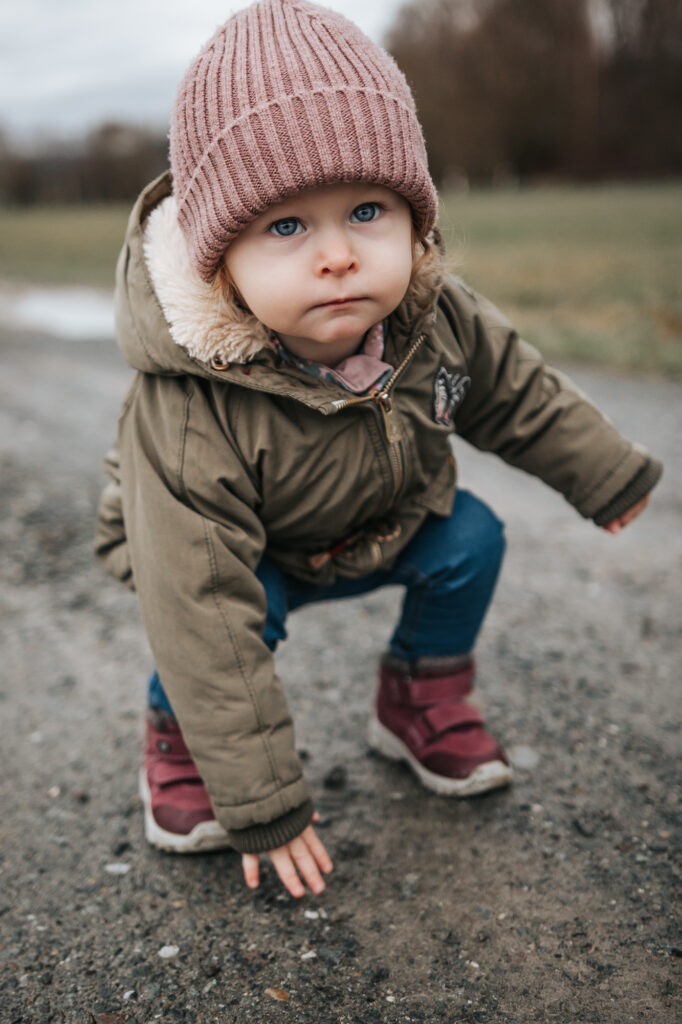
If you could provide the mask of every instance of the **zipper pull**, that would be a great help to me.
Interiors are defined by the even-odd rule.
[[[402,436],[397,416],[393,409],[391,396],[384,392],[377,395],[377,400],[381,409],[388,442],[392,444],[399,442]]]

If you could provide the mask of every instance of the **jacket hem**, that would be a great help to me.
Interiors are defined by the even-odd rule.
[[[239,852],[256,854],[273,850],[286,844],[295,838],[311,823],[314,809],[311,800],[307,800],[301,805],[271,822],[264,824],[259,824],[242,829],[229,829],[228,834],[231,845]]]

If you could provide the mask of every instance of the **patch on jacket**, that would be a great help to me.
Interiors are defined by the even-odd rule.
[[[458,374],[451,374],[442,366],[434,378],[433,416],[435,422],[447,426],[452,426],[456,410],[463,400],[471,383],[471,377]]]

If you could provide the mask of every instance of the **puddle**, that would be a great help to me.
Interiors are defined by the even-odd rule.
[[[88,288],[56,287],[35,287],[5,283],[0,284],[0,325],[39,330],[61,338],[77,341],[89,341],[114,338],[113,293]]]

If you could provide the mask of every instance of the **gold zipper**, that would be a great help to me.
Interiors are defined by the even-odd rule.
[[[421,334],[381,390],[364,396],[358,396],[333,403],[336,411],[367,402],[376,401],[381,411],[386,435],[389,446],[389,455],[393,471],[394,485],[390,505],[394,502],[402,486],[404,475],[404,467],[402,451],[400,443],[402,435],[399,422],[393,407],[391,391],[396,382],[412,360],[425,339],[427,334]],[[311,556],[309,560],[314,568],[319,568],[334,557],[335,553],[352,544],[361,535],[357,534],[331,551]],[[397,533],[385,536],[373,538],[370,543],[373,564],[376,568],[381,563],[382,555],[381,540],[392,540]]]
[[[411,362],[424,341],[426,334],[421,334],[412,346],[403,360],[389,379],[382,390],[375,396],[381,410],[387,439],[389,443],[391,460],[393,465],[395,482],[391,502],[395,500],[402,486],[404,477],[404,461],[402,449],[400,444],[402,435],[398,418],[393,408],[391,391],[400,376]]]
[[[417,339],[410,348],[407,354],[380,391],[374,392],[369,395],[346,399],[334,404],[336,410],[340,411],[350,406],[370,401],[376,401],[381,411],[387,440],[389,445],[389,455],[394,477],[394,486],[390,504],[394,502],[402,486],[404,475],[403,455],[400,443],[402,436],[398,419],[393,407],[391,392],[396,382],[413,359],[426,337],[424,332]]]
[[[383,409],[381,403],[390,397],[390,391],[397,380],[411,362],[426,337],[425,332],[417,338],[404,358],[380,391],[361,396],[341,400],[333,403],[335,411],[340,411],[350,406],[371,401],[377,401],[385,414],[384,419],[387,429],[387,436],[392,409]],[[400,430],[397,425],[391,429]]]

